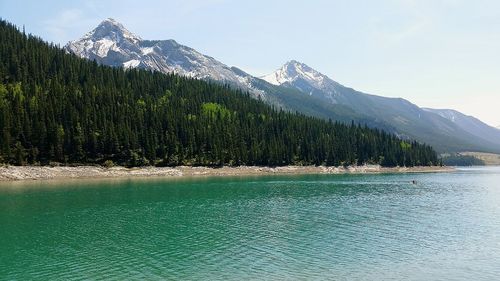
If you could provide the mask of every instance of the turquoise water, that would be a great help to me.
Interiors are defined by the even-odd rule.
[[[0,280],[253,280],[257,279],[278,280],[500,280],[500,168],[462,169],[453,173],[430,174],[343,175],[258,177],[179,180],[128,180],[7,183],[0,184]]]

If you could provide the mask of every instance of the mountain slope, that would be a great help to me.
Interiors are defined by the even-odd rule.
[[[424,108],[424,110],[440,115],[440,116],[449,120],[464,130],[472,134],[485,140],[500,140],[500,130],[497,129],[488,125],[476,118],[472,116],[468,116],[455,110],[447,109],[438,109]]]
[[[273,73],[261,78],[271,83],[298,89],[310,96],[320,99],[327,103],[341,105],[351,108],[354,112],[372,117],[376,122],[390,124],[400,136],[419,140],[431,144],[440,151],[462,151],[471,150],[500,151],[500,138],[484,137],[479,137],[480,131],[466,130],[456,123],[434,112],[420,108],[406,100],[399,98],[389,98],[362,93],[339,84],[323,74],[302,63],[292,60]]]

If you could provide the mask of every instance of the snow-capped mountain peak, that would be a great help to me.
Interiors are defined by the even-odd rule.
[[[290,87],[296,88],[307,94],[323,97],[334,103],[338,102],[339,89],[341,85],[318,71],[303,63],[291,59],[280,68],[274,72],[260,78],[270,83],[276,85],[284,85]]]
[[[202,54],[194,49],[180,44],[173,40],[144,40],[129,31],[120,23],[109,18],[100,23],[96,28],[79,39],[68,43],[65,47],[67,51],[88,59],[94,60],[101,64],[127,68],[142,68],[167,73],[173,73],[199,79],[209,79],[231,84],[248,91],[258,96],[264,97],[264,92],[253,87],[251,81],[255,78],[249,75],[234,71],[228,66],[211,57]]]
[[[122,24],[111,18],[108,18],[101,22],[98,26],[94,31],[94,36],[103,37],[110,37],[116,40],[125,39],[129,40],[134,43],[142,40],[140,37],[132,33],[123,26]]]
[[[138,42],[142,40],[140,37],[130,32],[121,24],[112,18],[108,18],[100,23],[95,29],[85,35],[80,39],[69,42],[66,46],[67,50],[78,55],[83,58],[92,59],[104,58],[113,53],[120,54],[129,54],[131,50],[136,51]]]
[[[281,85],[287,83],[292,83],[298,79],[302,79],[307,81],[307,82],[316,84],[317,86],[321,86],[326,78],[327,79],[329,78],[305,64],[295,60],[291,60],[284,64],[281,68],[270,74],[260,78],[272,84],[277,85]]]

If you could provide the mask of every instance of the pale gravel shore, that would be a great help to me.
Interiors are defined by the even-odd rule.
[[[353,174],[374,173],[411,173],[434,172],[450,172],[455,170],[449,167],[400,167],[388,168],[377,165],[366,165],[364,166],[337,167],[315,166],[294,166],[272,167],[243,166],[237,167],[224,167],[218,168],[182,166],[176,167],[148,167],[132,168],[118,167],[108,168],[97,166],[79,166],[75,167],[63,166],[54,167],[46,166],[6,166],[0,167],[0,181],[36,180],[102,178],[165,177],[189,177],[214,176],[281,175],[304,174],[345,174],[349,173]]]

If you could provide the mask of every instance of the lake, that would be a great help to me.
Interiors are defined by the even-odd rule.
[[[242,280],[451,280],[500,280],[500,167],[483,168],[466,168],[450,173],[413,174],[272,176],[261,177],[130,180],[77,180],[62,182],[13,182],[0,184],[0,280]]]

